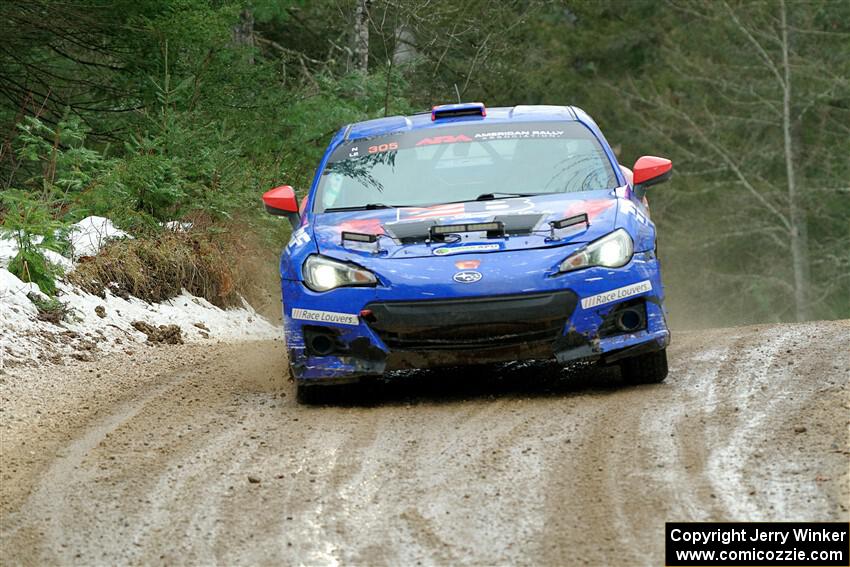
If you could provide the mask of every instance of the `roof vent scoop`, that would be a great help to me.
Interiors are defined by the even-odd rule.
[[[442,119],[471,116],[477,116],[486,117],[486,109],[484,104],[480,102],[474,102],[470,103],[449,104],[432,106],[431,117],[432,121],[436,121]]]

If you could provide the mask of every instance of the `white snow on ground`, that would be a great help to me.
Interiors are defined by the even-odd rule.
[[[16,255],[18,250],[17,243],[13,240],[0,238],[0,266],[5,267],[11,259]]]
[[[185,232],[189,230],[194,226],[191,222],[167,221],[169,222],[162,223],[162,226],[174,232]]]
[[[0,238],[0,267],[6,267],[13,258],[17,255],[18,251],[17,242],[13,239],[6,239]],[[74,264],[71,260],[52,250],[42,248],[41,251],[48,261],[60,267],[66,273],[74,268]],[[39,237],[33,240],[40,243],[41,238]]]
[[[123,238],[129,238],[128,234],[115,227],[110,220],[103,217],[90,216],[73,225],[69,234],[69,239],[72,247],[73,255],[75,259],[85,256],[94,256],[110,239]]]
[[[114,226],[110,220],[100,216],[89,216],[70,226],[68,237],[71,247],[71,254],[74,260],[84,256],[94,256],[110,239],[127,238],[133,238]],[[0,238],[0,267],[5,267],[18,252],[17,242],[10,238]],[[49,261],[63,268],[65,272],[72,270],[74,266],[73,261],[52,250],[42,249],[42,252]],[[43,239],[39,236],[32,239],[38,244]]]
[[[17,252],[17,247],[13,240],[0,239],[0,365],[59,362],[66,357],[89,359],[97,352],[132,350],[147,340],[147,336],[133,328],[131,322],[142,321],[154,326],[175,324],[181,328],[183,340],[187,342],[208,342],[278,338],[281,331],[259,315],[243,300],[243,308],[223,310],[185,291],[179,296],[159,304],[150,304],[135,298],[123,299],[106,292],[105,299],[89,294],[65,282],[57,283],[57,299],[69,308],[67,319],[58,325],[39,319],[38,310],[27,294],[34,294],[44,300],[48,299],[35,284],[26,284],[4,268]],[[95,254],[109,239],[128,236],[102,217],[90,217],[75,225],[71,238],[76,258]],[[48,259],[63,266],[66,272],[73,268],[73,262],[52,251],[45,251]]]

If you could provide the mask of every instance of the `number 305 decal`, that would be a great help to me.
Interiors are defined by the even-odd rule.
[[[390,142],[392,143],[387,143],[368,147],[368,153],[372,154],[376,153],[380,153],[392,150],[398,150],[398,144],[394,142]]]

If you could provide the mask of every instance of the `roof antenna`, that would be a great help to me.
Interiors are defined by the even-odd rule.
[[[457,103],[460,104],[461,104],[461,97],[456,83],[454,83],[454,89],[456,93],[457,99]]]

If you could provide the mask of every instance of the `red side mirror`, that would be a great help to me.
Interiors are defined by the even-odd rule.
[[[672,175],[672,163],[669,159],[652,156],[641,156],[635,163],[633,169],[633,187],[639,191],[651,186],[668,180]]]
[[[265,192],[262,198],[267,212],[273,215],[284,216],[288,216],[292,214],[298,214],[299,208],[293,188],[287,185],[283,185]]]

